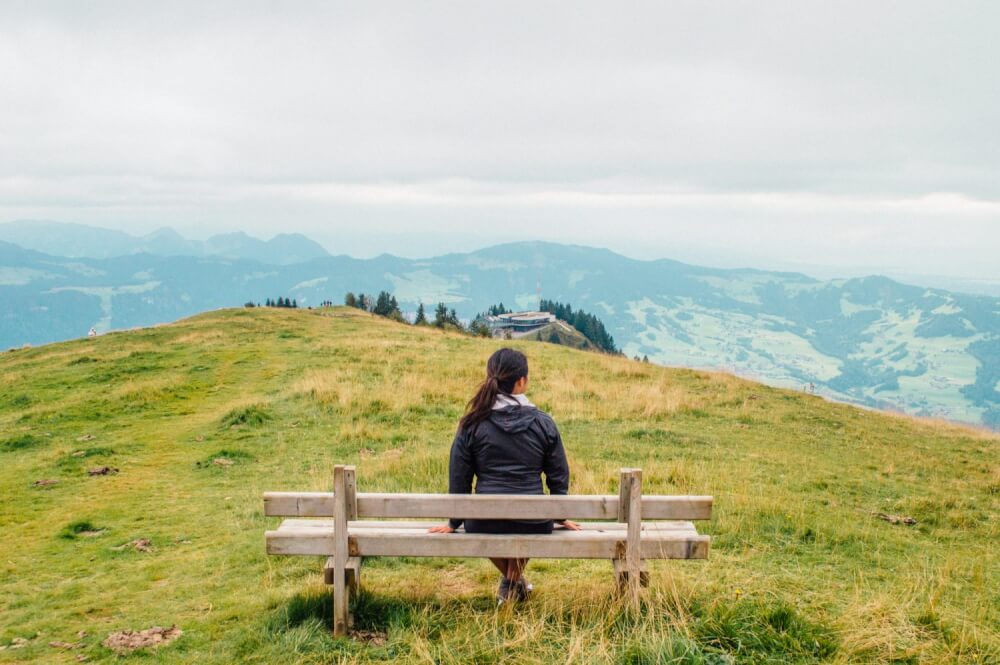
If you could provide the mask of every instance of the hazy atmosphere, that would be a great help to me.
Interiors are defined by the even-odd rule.
[[[994,64],[1000,56],[995,34],[1000,12],[996,3],[640,3],[621,6],[466,3],[295,4],[295,13],[268,3],[188,4],[5,2],[0,14],[0,221],[39,219],[92,224],[141,234],[169,224],[191,238],[240,229],[262,237],[292,230],[310,235],[334,254],[428,256],[515,240],[554,240],[607,247],[635,258],[669,257],[709,265],[793,269],[823,276],[863,274],[940,274],[979,280],[1000,280],[996,257],[1000,244],[1000,90]]]

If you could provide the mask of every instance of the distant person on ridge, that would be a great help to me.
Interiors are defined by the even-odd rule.
[[[569,483],[569,468],[560,434],[552,418],[529,401],[525,395],[528,379],[528,363],[525,354],[510,348],[501,348],[492,354],[487,363],[486,377],[467,406],[467,411],[460,421],[450,454],[449,492],[453,494],[471,494],[474,475],[476,479],[476,492],[482,494],[543,494],[541,475],[545,474],[545,483],[552,495],[567,495]],[[448,525],[430,528],[433,533],[452,533],[464,524],[466,533],[517,534],[550,534],[553,529],[553,520],[536,520],[450,519]],[[503,576],[497,592],[498,605],[510,599],[525,600],[533,587],[522,576],[529,559],[505,558],[490,558]],[[578,531],[580,526],[570,520],[557,520],[561,527]]]

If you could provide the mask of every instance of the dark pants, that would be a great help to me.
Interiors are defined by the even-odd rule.
[[[489,519],[466,519],[465,524],[465,532],[470,533],[501,534],[551,534],[553,530],[553,524],[551,520],[543,522],[527,522],[515,520]]]

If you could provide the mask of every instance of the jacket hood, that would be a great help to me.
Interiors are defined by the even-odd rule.
[[[512,405],[498,409],[494,409],[488,419],[500,429],[508,433],[513,434],[521,432],[528,429],[534,421],[538,412],[536,407],[532,406]]]

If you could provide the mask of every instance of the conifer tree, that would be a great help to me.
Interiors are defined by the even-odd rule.
[[[349,292],[345,295],[344,302],[345,305],[351,307],[357,307],[357,300],[353,292]]]
[[[391,312],[390,307],[389,294],[385,291],[380,291],[377,297],[373,310],[372,310],[374,314],[382,316],[388,316]]]
[[[429,322],[427,320],[424,306],[422,302],[420,302],[416,313],[416,317],[414,321],[414,325],[425,325]]]
[[[447,308],[443,302],[439,302],[435,310],[435,317],[433,325],[440,328],[444,327],[448,322],[448,312]]]

